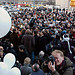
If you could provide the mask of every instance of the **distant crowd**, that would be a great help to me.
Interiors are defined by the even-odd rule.
[[[21,72],[22,75],[51,75],[49,74],[54,75],[73,75],[74,74],[66,73],[64,74],[62,71],[62,74],[61,73],[61,68],[59,71],[60,65],[59,67],[57,63],[56,65],[58,66],[55,71],[55,69],[56,68],[52,66],[52,68],[48,65],[51,65],[51,63],[48,63],[49,58],[47,58],[51,55],[54,55],[52,56],[56,57],[55,54],[56,53],[58,57],[58,52],[60,55],[60,57],[66,57],[70,59],[67,59],[71,62],[72,61],[75,65],[75,10],[74,10],[71,12],[68,11],[68,9],[61,9],[55,8],[51,9],[47,8],[38,8],[34,9],[31,9],[33,10],[27,9],[23,10],[23,9],[19,11],[16,13],[12,12],[12,13],[9,12],[11,18],[12,24],[11,28],[7,35],[5,37],[1,38],[0,39],[0,60],[3,61],[4,56],[8,53],[13,53],[15,55],[16,59],[16,64],[13,66],[18,66],[16,67],[20,68]],[[66,60],[62,58],[61,61]],[[55,57],[55,63],[57,62]],[[58,71],[59,70],[58,74],[56,71],[56,70]],[[64,61],[64,63],[63,66],[65,63]],[[59,63],[61,63],[60,61]],[[55,72],[55,74],[53,73]]]

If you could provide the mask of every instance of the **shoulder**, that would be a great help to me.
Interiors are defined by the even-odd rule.
[[[41,74],[45,74],[44,73],[42,69],[39,69],[39,71]]]
[[[67,57],[64,58],[64,59],[66,63],[66,66],[72,66],[73,62]]]
[[[70,73],[74,72],[73,71],[72,64],[73,64],[69,58],[65,57],[65,64],[63,68],[64,71]]]

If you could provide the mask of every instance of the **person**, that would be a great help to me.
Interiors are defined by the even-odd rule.
[[[33,52],[35,44],[35,39],[33,35],[31,35],[31,32],[29,28],[28,30],[27,28],[26,33],[23,37],[21,43],[22,41],[22,43],[27,50],[29,54],[32,61],[34,61],[34,50]]]
[[[22,31],[19,38],[20,38],[20,43],[21,45],[21,41],[24,34],[25,36],[25,31],[27,30],[24,29],[22,30],[20,31]]]
[[[3,53],[4,49],[1,45],[0,48],[0,62],[2,62],[5,55],[5,54],[4,51]]]
[[[13,45],[16,52],[18,55],[18,51],[19,41],[19,37],[18,37],[16,29],[13,29],[13,31],[10,35],[10,41]]]
[[[65,57],[62,51],[58,50],[54,50],[51,54],[52,54],[53,57],[54,55],[55,60],[53,65],[51,61],[48,62],[48,67],[52,73],[50,74],[55,75],[73,75],[73,72],[72,63],[69,58]]]
[[[24,60],[25,58],[29,56],[28,52],[27,51],[24,46],[25,45],[19,45],[18,49],[19,47],[18,58],[18,59],[21,64],[22,66],[24,62]]]
[[[40,69],[39,64],[36,63],[32,65],[32,68],[33,72],[29,75],[44,75],[44,72]]]
[[[25,47],[28,51],[30,53],[33,51],[35,43],[35,40],[33,35],[31,35],[31,31],[28,29],[27,28],[26,33],[23,37],[21,42],[23,43]]]
[[[45,54],[44,51],[40,51],[39,53],[39,57],[42,58],[43,58]]]
[[[41,69],[41,66],[44,60],[45,53],[42,51],[40,51],[38,56],[35,56],[34,62],[32,63],[38,63]]]
[[[25,65],[21,66],[20,71],[21,69],[21,75],[30,75],[28,74],[32,73],[32,67],[30,65],[31,59],[28,57],[27,56],[24,60],[24,64]]]
[[[35,43],[34,52],[36,57],[38,55],[40,50],[39,47],[40,47],[39,42],[39,38],[38,34],[37,36],[38,32],[39,31],[35,30],[34,30],[33,34],[34,32]]]

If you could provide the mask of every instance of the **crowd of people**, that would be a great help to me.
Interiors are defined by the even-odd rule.
[[[71,12],[68,11],[68,9],[60,9],[52,8],[54,9],[46,8],[36,8],[31,10],[29,9],[21,10],[16,13],[11,13],[9,12],[11,18],[12,24],[11,28],[7,35],[4,37],[0,39],[0,60],[3,61],[3,57],[8,53],[11,53],[15,55],[16,59],[17,60],[15,65],[13,66],[17,66],[21,71],[21,75],[45,75],[69,75],[67,74],[73,75],[73,69],[72,65],[75,64],[75,10],[74,10]]]

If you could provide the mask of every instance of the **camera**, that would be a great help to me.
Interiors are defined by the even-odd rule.
[[[51,61],[53,66],[55,59],[53,55],[50,55],[47,60],[46,63],[47,65],[49,61]]]

